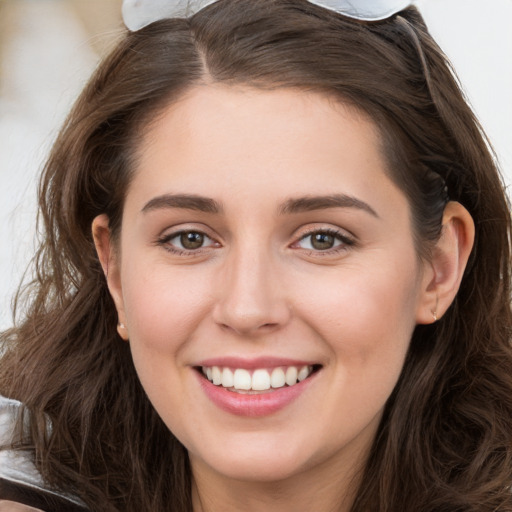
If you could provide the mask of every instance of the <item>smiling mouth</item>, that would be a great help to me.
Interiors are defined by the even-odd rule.
[[[307,379],[321,368],[321,365],[309,365],[300,367],[294,366],[278,367],[269,369],[263,368],[251,370],[240,368],[234,369],[234,368],[214,366],[209,367],[205,366],[197,368],[207,380],[216,386],[224,388],[229,391],[244,394],[258,394],[265,392],[273,391],[285,387],[291,387]]]

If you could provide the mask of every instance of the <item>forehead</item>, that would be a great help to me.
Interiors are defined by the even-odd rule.
[[[379,187],[383,201],[392,183],[386,176],[386,166],[381,149],[381,141],[375,124],[363,113],[326,95],[294,89],[262,90],[243,86],[206,85],[192,88],[179,100],[167,106],[157,118],[148,126],[140,143],[138,163],[131,191],[142,198],[163,193],[192,193],[202,195],[227,195],[229,199],[259,195],[263,198],[269,197],[269,192],[284,199],[291,195],[311,195],[341,192],[332,188],[346,188],[342,192],[357,196],[369,196]]]
[[[289,143],[299,137],[313,141],[315,128],[322,127],[321,134],[328,144],[332,136],[343,135],[343,139],[359,138],[362,143],[379,146],[381,141],[377,127],[367,114],[332,94],[293,88],[262,89],[243,85],[207,84],[192,87],[177,99],[169,104],[148,124],[147,129],[141,141],[141,149],[153,143],[155,133],[164,131],[176,138],[177,143],[189,142],[193,143],[200,139],[203,144],[211,146],[232,141],[250,141],[254,144],[265,142],[264,135],[275,142],[271,147],[276,148],[276,143]],[[341,121],[351,126],[349,130],[342,134],[343,127]],[[337,142],[343,144],[343,140],[338,138]]]

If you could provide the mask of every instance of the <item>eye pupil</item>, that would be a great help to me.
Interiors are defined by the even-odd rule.
[[[311,243],[314,248],[318,250],[325,250],[329,249],[333,247],[335,242],[335,237],[327,233],[316,233],[311,236]]]
[[[198,249],[203,245],[204,241],[204,235],[200,233],[194,232],[186,232],[181,234],[180,239],[181,245],[186,249]]]

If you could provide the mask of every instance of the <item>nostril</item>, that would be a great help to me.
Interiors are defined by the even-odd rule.
[[[228,331],[234,332],[241,335],[247,335],[254,334],[262,332],[267,332],[279,328],[279,324],[274,322],[265,323],[261,324],[250,322],[243,323],[241,322],[233,322],[232,324],[224,323],[220,323],[219,325],[223,330]]]

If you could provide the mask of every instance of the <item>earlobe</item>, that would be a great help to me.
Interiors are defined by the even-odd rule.
[[[464,206],[457,202],[448,202],[443,217],[442,233],[432,252],[432,257],[427,267],[422,285],[422,298],[418,306],[417,319],[417,324],[430,324],[441,318],[452,303],[458,291],[474,242],[474,223],[471,216]]]
[[[109,227],[109,219],[107,215],[103,214],[96,217],[92,224],[92,232],[97,254],[105,276],[110,293],[114,301],[117,310],[119,321],[117,328],[118,333],[122,339],[128,340],[128,329],[127,331],[122,293],[119,264],[114,248]]]

